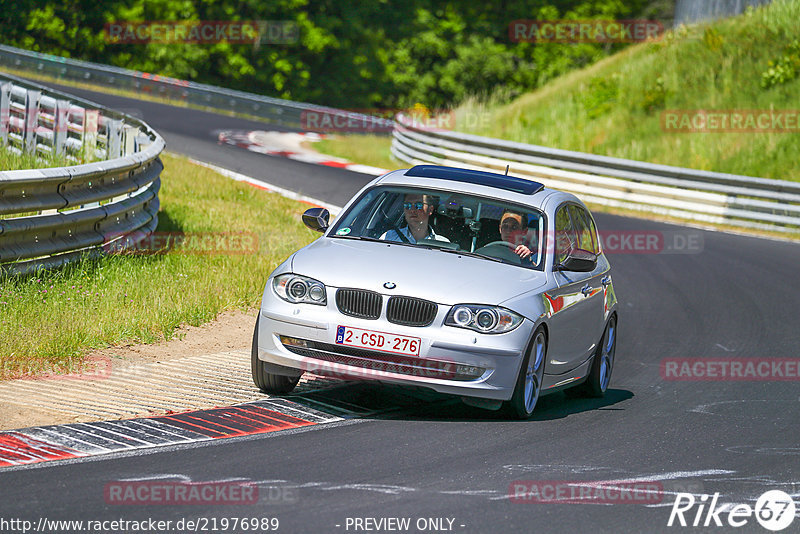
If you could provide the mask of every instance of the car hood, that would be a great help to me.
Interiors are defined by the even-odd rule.
[[[295,253],[292,259],[292,272],[314,278],[329,286],[362,288],[388,295],[400,295],[417,297],[448,305],[459,303],[496,304],[544,285],[546,279],[543,272],[483,259],[403,245],[323,237]],[[384,287],[385,282],[396,284],[392,291]]]

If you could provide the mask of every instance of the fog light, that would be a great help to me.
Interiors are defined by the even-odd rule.
[[[303,348],[308,348],[308,342],[304,340],[296,338],[285,336],[280,336],[280,340],[283,345],[287,346],[291,346]]]
[[[457,375],[477,377],[482,376],[485,370],[486,369],[475,366],[457,365],[456,368],[456,373]]]

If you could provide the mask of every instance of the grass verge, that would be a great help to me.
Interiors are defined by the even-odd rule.
[[[68,161],[62,157],[54,155],[49,155],[41,159],[34,154],[28,153],[17,154],[0,145],[0,171],[6,171],[22,169],[38,169],[52,167],[57,167],[69,165]]]
[[[182,324],[199,325],[212,319],[222,310],[245,309],[258,304],[268,274],[292,252],[311,241],[318,235],[301,224],[299,216],[308,206],[229,179],[180,157],[164,154],[158,232],[180,232],[189,236],[205,236],[223,233],[243,236],[241,240],[257,241],[257,246],[231,246],[221,253],[200,253],[197,249],[159,254],[110,255],[97,260],[86,260],[59,270],[23,277],[0,278],[0,379],[49,373],[68,373],[80,370],[85,353],[91,349],[126,343],[150,343],[171,338],[176,328]]]
[[[800,100],[800,41],[797,36],[800,2],[793,0],[778,0],[737,17],[671,31],[661,41],[636,45],[585,69],[568,74],[505,105],[481,105],[474,101],[456,109],[456,127],[469,133],[558,148],[698,169],[795,181],[800,180],[800,167],[796,162],[800,147],[800,132],[797,128],[798,104]],[[680,131],[668,125],[666,113],[689,111],[689,116],[699,110],[713,111],[751,110],[768,113],[772,110],[789,110],[794,116],[794,130],[782,133],[764,131],[728,132],[718,125],[709,133]]]
[[[391,170],[408,166],[392,157],[390,152],[391,136],[383,136],[363,134],[354,134],[350,135],[330,135],[312,144],[312,148],[324,154],[342,158],[352,162]]]

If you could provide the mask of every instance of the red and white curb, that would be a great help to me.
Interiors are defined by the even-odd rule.
[[[346,160],[322,154],[303,148],[301,143],[316,141],[324,137],[312,132],[304,132],[300,133],[288,132],[228,130],[219,132],[218,137],[219,142],[237,146],[253,152],[284,157],[298,161],[332,167],[340,168],[350,171],[375,176],[379,176],[390,171],[387,169],[352,163]]]
[[[156,417],[125,420],[34,427],[0,433],[0,468],[26,465],[49,461],[69,459],[142,449],[266,433],[340,421],[342,417],[322,412],[286,399],[268,399],[230,407],[188,412]]]

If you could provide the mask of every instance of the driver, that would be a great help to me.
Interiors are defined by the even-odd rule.
[[[509,243],[516,246],[513,250],[521,259],[526,260],[533,261],[531,250],[522,242],[527,241],[527,225],[525,215],[506,209],[501,217],[499,229],[502,241]]]
[[[399,228],[390,229],[382,235],[379,239],[414,244],[424,239],[449,242],[448,239],[435,233],[429,223],[429,219],[433,212],[434,208],[433,198],[429,195],[410,193],[405,195],[403,205],[404,211],[405,225]]]

